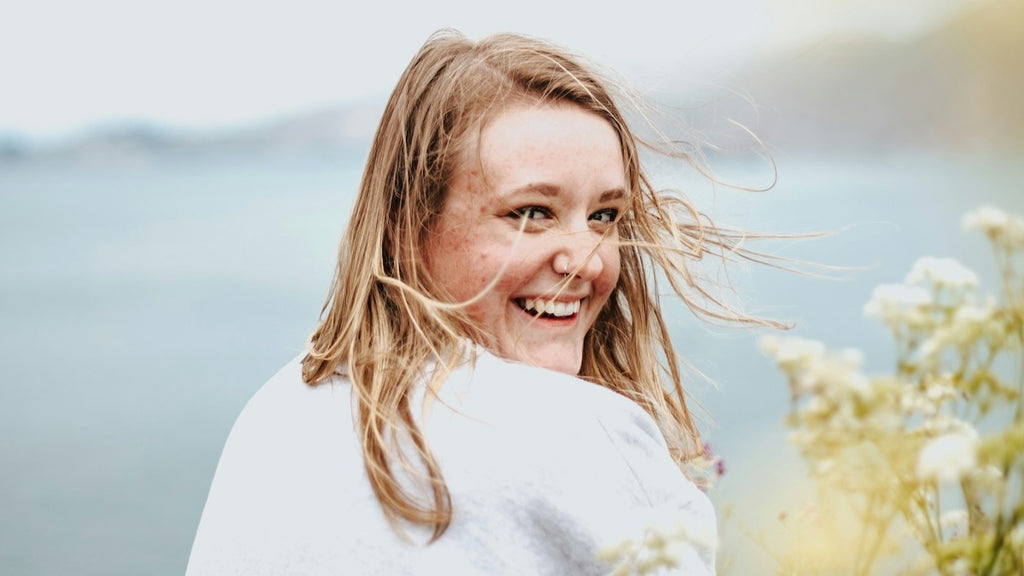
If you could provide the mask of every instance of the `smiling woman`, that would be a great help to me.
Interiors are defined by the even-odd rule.
[[[598,551],[643,538],[650,528],[683,529],[688,536],[673,560],[682,574],[714,574],[715,517],[708,500],[685,472],[702,449],[687,403],[679,367],[653,286],[655,268],[665,275],[684,302],[697,314],[739,322],[762,322],[731,310],[692,274],[689,265],[708,251],[744,256],[732,238],[712,226],[683,198],[655,193],[639,164],[638,144],[603,79],[566,51],[536,39],[504,34],[473,42],[451,32],[434,35],[415,56],[391,96],[376,134],[353,212],[339,250],[336,278],[306,355],[288,365],[256,394],[241,414],[224,449],[198,530],[188,574],[606,574],[614,568]]]
[[[603,118],[572,105],[540,103],[512,107],[491,120],[479,135],[478,162],[456,170],[425,250],[426,270],[452,300],[469,303],[466,310],[474,321],[487,328],[485,347],[504,357],[574,375],[580,371],[585,338],[617,283],[620,268],[615,221],[625,205],[625,171],[617,135]]]

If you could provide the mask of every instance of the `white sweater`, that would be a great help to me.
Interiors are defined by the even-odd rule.
[[[221,456],[191,554],[186,576],[271,575],[318,575],[609,574],[615,566],[597,559],[597,551],[630,539],[641,542],[648,527],[671,529],[681,525],[692,538],[673,547],[680,566],[673,574],[709,575],[714,573],[715,516],[708,498],[679,472],[653,420],[638,405],[611,391],[567,375],[505,361],[477,349],[475,361],[456,368],[434,402],[418,415],[428,442],[437,458],[452,498],[453,519],[445,535],[428,546],[426,529],[412,528],[404,540],[388,524],[366,478],[352,411],[352,386],[340,376],[315,388],[301,382],[299,358],[288,364],[253,397],[238,418]]]

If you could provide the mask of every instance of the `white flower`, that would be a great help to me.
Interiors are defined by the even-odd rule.
[[[974,470],[971,477],[977,486],[990,493],[994,493],[1003,486],[1005,479],[1000,468],[992,465],[988,465]]]
[[[982,230],[995,244],[1010,248],[1024,246],[1024,221],[1018,217],[1010,215],[1001,210],[991,206],[985,205],[964,215],[962,222],[963,228]]]
[[[985,306],[978,306],[965,302],[956,308],[948,324],[939,327],[918,347],[917,354],[919,358],[927,360],[936,360],[939,353],[947,346],[959,346],[970,345],[983,338],[999,339],[1001,327],[995,317],[995,309],[994,304],[990,303]]]
[[[943,513],[940,518],[940,524],[943,529],[949,530],[952,538],[962,537],[968,535],[969,519],[969,514],[964,510],[954,510]]]
[[[905,284],[882,284],[874,288],[871,298],[864,307],[863,312],[867,317],[877,317],[887,324],[907,324],[913,326],[918,326],[926,322],[928,318],[926,308],[933,303],[932,295],[926,289],[916,286],[909,286]]]
[[[946,332],[939,329],[918,346],[916,353],[916,358],[928,361],[933,361],[937,360],[936,356],[941,352],[946,343]]]
[[[950,376],[944,376],[943,378],[929,383],[925,391],[925,395],[928,400],[936,404],[941,404],[956,398],[956,389],[950,382]]]
[[[772,356],[779,365],[785,367],[792,367],[804,365],[808,362],[824,355],[825,351],[824,345],[820,341],[791,336],[782,338],[770,335],[759,339],[759,346],[762,351]]]
[[[810,393],[846,398],[851,392],[866,399],[872,392],[872,385],[870,380],[859,371],[863,361],[863,353],[856,349],[846,349],[833,353],[827,353],[824,345],[819,341],[797,337],[785,337],[767,336],[759,340],[760,349],[773,357],[781,369],[789,375],[791,390],[795,396]]]
[[[657,513],[647,519],[649,523],[644,530],[642,540],[626,539],[612,546],[605,547],[598,550],[597,558],[616,565],[613,575],[624,575],[661,574],[664,569],[679,568],[681,562],[689,556],[694,547],[702,554],[714,555],[717,544],[717,533],[713,523],[680,522],[677,513]]]
[[[900,410],[907,414],[917,413],[930,418],[937,415],[942,405],[955,399],[957,394],[956,388],[951,384],[951,378],[947,375],[924,382],[923,391],[910,386],[902,386],[900,393]]]
[[[812,364],[808,377],[820,385],[838,387],[842,390],[852,392],[862,397],[868,397],[872,390],[871,382],[860,370],[863,360],[863,353],[856,349],[845,349],[835,354],[824,357],[819,361]]]
[[[978,208],[965,214],[962,218],[962,224],[965,229],[978,229],[984,231],[992,229],[1005,227],[1010,217],[1004,211],[989,205],[983,205]]]
[[[950,328],[953,342],[966,343],[975,340],[982,334],[994,315],[994,309],[991,305],[983,307],[966,304],[957,308],[954,314]]]
[[[929,401],[927,395],[920,393],[913,389],[908,387],[907,389],[901,390],[899,398],[899,407],[902,412],[910,414],[915,413],[919,413],[928,416],[935,414],[937,410],[935,403]]]
[[[894,306],[922,306],[930,304],[932,300],[930,293],[924,289],[919,287],[909,286],[905,284],[882,284],[874,288],[871,301],[868,304],[876,303],[877,305]]]
[[[939,436],[931,440],[923,446],[918,456],[917,471],[918,478],[924,480],[936,480],[940,482],[956,482],[967,472],[975,467],[977,460],[978,437],[976,432],[972,434],[966,429],[960,430]]]
[[[953,576],[972,576],[972,574],[969,561],[964,558],[958,558],[950,564],[948,566],[949,573]]]
[[[1006,538],[1007,544],[1015,548],[1024,548],[1024,525],[1018,524],[1009,533]]]
[[[954,288],[973,287],[978,286],[978,277],[973,271],[956,260],[951,258],[924,257],[917,260],[913,265],[905,280],[906,284],[917,285],[931,283],[937,286]]]

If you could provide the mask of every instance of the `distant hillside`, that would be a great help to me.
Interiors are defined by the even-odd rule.
[[[906,42],[888,42],[877,39],[829,39],[790,54],[751,66],[735,83],[749,93],[761,111],[755,131],[771,145],[799,148],[905,147],[955,149],[1024,148],[1024,0],[1003,0],[980,7],[925,35]],[[725,106],[742,117],[752,115],[734,104]]]
[[[301,113],[240,127],[209,130],[186,130],[166,127],[145,122],[123,122],[97,127],[57,144],[41,147],[34,145],[28,138],[0,134],[0,161],[39,156],[62,157],[76,159],[99,159],[134,158],[157,154],[194,154],[252,152],[279,154],[326,152],[339,156],[365,155],[382,110],[383,104],[369,103],[364,104],[328,106],[316,111]]]
[[[1007,148],[1024,150],[1024,0],[997,0],[962,15],[938,29],[902,43],[874,38],[829,38],[786,55],[756,60],[726,81],[717,95],[680,90],[670,100],[682,105],[697,131],[709,133],[708,139],[729,147],[737,131],[721,120],[734,117],[751,129],[772,148],[826,150],[869,148],[910,148],[968,150]],[[286,154],[320,149],[341,155],[365,154],[383,106],[383,101],[354,105],[338,105],[236,129],[196,132],[170,130],[147,125],[121,125],[98,129],[57,147],[39,151],[25,138],[0,134],[0,161],[38,154],[73,156],[131,156],[179,151],[192,152],[255,150]],[[742,132],[738,137],[749,145],[751,139]]]
[[[383,103],[368,103],[364,104],[327,107],[315,112],[277,120],[226,135],[221,140],[224,144],[259,146],[283,151],[310,149],[333,149],[345,152],[357,152],[364,155],[369,145],[383,109]]]

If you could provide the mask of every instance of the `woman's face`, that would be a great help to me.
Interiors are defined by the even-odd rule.
[[[467,310],[472,318],[491,335],[495,353],[506,358],[576,375],[581,365],[584,339],[618,281],[620,264],[614,220],[626,206],[627,186],[618,136],[606,119],[569,104],[543,104],[532,106],[513,106],[497,116],[480,131],[477,156],[470,153],[455,173],[425,250],[426,266],[432,276],[456,302],[472,301]],[[575,273],[562,288],[567,273]]]

